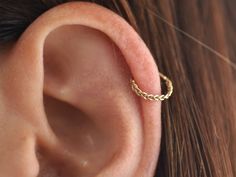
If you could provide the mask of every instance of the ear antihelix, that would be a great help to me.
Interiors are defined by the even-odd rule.
[[[73,162],[77,169],[78,174],[86,176],[98,173],[113,158],[114,154],[118,154],[118,148],[122,141],[119,136],[124,136],[121,130],[125,121],[126,117],[124,113],[125,109],[121,110],[121,106],[125,101],[117,97],[123,95],[126,99],[127,95],[128,84],[125,84],[128,72],[123,68],[127,68],[121,54],[119,55],[117,47],[110,45],[112,41],[102,33],[87,27],[76,25],[68,25],[57,29],[48,35],[44,48],[44,68],[46,69],[44,73],[44,105],[49,125],[63,148],[63,151],[67,151],[73,157]],[[120,83],[119,87],[115,87],[117,83]],[[119,92],[124,89],[124,94]],[[123,131],[127,131],[125,127]],[[96,56],[100,54],[99,58]],[[62,150],[61,148],[54,148]]]

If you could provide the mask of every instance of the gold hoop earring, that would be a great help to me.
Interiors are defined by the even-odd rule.
[[[168,77],[161,73],[160,72],[160,77],[164,80],[167,88],[167,93],[165,94],[160,95],[150,94],[143,91],[139,88],[136,82],[132,79],[130,81],[131,86],[132,90],[136,93],[136,95],[141,97],[146,100],[155,101],[162,101],[167,99],[172,95],[173,91],[173,86],[172,82]]]

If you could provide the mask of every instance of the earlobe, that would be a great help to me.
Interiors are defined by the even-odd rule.
[[[12,51],[7,64],[9,70],[5,72],[17,81],[11,82],[6,76],[5,83],[16,99],[14,103],[19,110],[19,107],[34,118],[26,118],[36,129],[36,136],[39,148],[43,151],[45,161],[49,161],[56,174],[59,169],[63,168],[68,170],[62,170],[63,175],[104,176],[151,176],[154,172],[160,144],[160,102],[149,102],[138,98],[132,93],[129,81],[132,76],[142,89],[154,93],[160,93],[160,82],[156,65],[149,51],[139,36],[121,17],[106,9],[91,3],[68,3],[50,10],[37,19],[25,32],[19,40]],[[59,168],[55,161],[60,161],[60,164],[68,164]],[[45,168],[42,173],[47,173],[50,169]],[[21,89],[17,91],[12,88]]]

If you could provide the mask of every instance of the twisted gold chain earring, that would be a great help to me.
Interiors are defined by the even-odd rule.
[[[164,80],[167,88],[167,93],[165,94],[160,95],[150,94],[143,91],[139,88],[136,82],[132,79],[130,81],[131,87],[132,89],[136,94],[137,95],[145,99],[145,100],[156,101],[162,101],[167,99],[172,95],[173,91],[173,86],[172,82],[168,77],[161,73],[160,72],[160,77]]]

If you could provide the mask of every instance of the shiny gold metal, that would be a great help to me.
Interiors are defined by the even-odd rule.
[[[173,85],[171,80],[163,74],[161,73],[160,72],[160,77],[164,80],[167,88],[167,93],[162,95],[156,95],[147,93],[141,90],[133,79],[130,80],[131,87],[132,89],[136,94],[137,95],[145,99],[145,100],[156,101],[162,101],[167,99],[172,95],[173,91]]]

